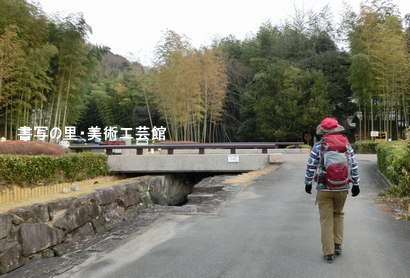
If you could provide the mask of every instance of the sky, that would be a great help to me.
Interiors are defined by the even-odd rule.
[[[232,34],[238,39],[249,37],[256,33],[260,25],[268,20],[275,24],[283,23],[288,18],[294,14],[295,8],[300,9],[318,11],[328,4],[336,22],[339,21],[345,2],[358,12],[360,1],[356,0],[229,0],[209,0],[205,1],[183,0],[49,0],[35,0],[47,14],[54,14],[67,15],[71,13],[82,13],[86,21],[93,29],[88,39],[91,43],[110,47],[112,52],[119,54],[133,61],[137,61],[147,66],[151,65],[154,58],[154,51],[165,30],[169,29],[189,37],[192,45],[196,47],[210,44],[215,38],[222,38]],[[410,0],[392,0],[400,9],[402,15],[410,13]]]

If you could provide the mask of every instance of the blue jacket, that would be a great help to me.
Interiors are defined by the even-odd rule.
[[[312,184],[313,179],[318,167],[319,163],[321,159],[320,155],[321,155],[320,149],[322,141],[320,141],[313,145],[307,164],[307,168],[305,178],[305,184]],[[358,164],[355,155],[354,151],[351,146],[348,149],[348,153],[350,157],[351,165],[351,172],[352,184],[359,186],[360,182],[360,179],[358,171]],[[315,188],[319,191],[344,191],[349,190],[350,184],[343,186],[335,188],[326,186],[319,183]]]

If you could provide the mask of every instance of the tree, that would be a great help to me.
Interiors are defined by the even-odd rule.
[[[21,83],[21,77],[24,70],[25,59],[23,50],[17,35],[18,28],[14,25],[10,25],[5,30],[4,34],[0,36],[0,111],[3,110],[4,121],[3,124],[4,128],[3,133],[7,137],[8,127],[10,127],[10,136],[12,136],[12,127],[11,123],[13,119],[12,116],[13,108],[21,102],[21,98],[18,97],[17,92]]]
[[[356,99],[359,105],[360,109],[364,109],[367,112],[370,108],[372,111],[372,103],[374,88],[374,82],[370,61],[368,56],[362,53],[358,53],[352,57],[352,63],[350,68],[350,72],[349,81],[353,90],[355,99]],[[359,138],[364,139],[362,135],[362,122],[360,118],[359,134]],[[367,121],[365,120],[363,134],[367,134],[368,130],[366,126]],[[372,122],[371,130],[374,130],[373,121]],[[373,110],[371,116],[373,119]],[[367,114],[365,111],[364,116],[365,114],[365,118]]]

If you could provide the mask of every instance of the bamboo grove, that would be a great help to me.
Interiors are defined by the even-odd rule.
[[[190,140],[198,142],[215,141],[215,128],[221,118],[224,103],[227,78],[224,71],[225,67],[223,59],[217,48],[212,49],[206,48],[199,50],[192,49],[188,42],[173,31],[168,31],[165,37],[165,41],[157,48],[158,64],[155,71],[154,85],[158,87],[152,90],[156,105],[168,128],[169,136],[175,140]]]
[[[24,1],[7,1],[0,1],[0,95],[1,135],[7,138],[15,139],[20,126],[58,126],[63,128],[68,123],[73,123],[78,119],[81,108],[87,78],[92,74],[94,64],[98,59],[98,48],[87,44],[85,40],[86,35],[90,28],[82,17],[70,17],[63,19],[50,20],[35,6]]]
[[[316,12],[298,10],[282,24],[274,26],[269,22],[263,23],[255,35],[243,40],[230,36],[214,41],[211,45],[195,48],[190,43],[189,38],[170,30],[165,31],[155,51],[155,63],[149,68],[111,53],[108,47],[90,44],[87,37],[93,30],[81,15],[73,15],[63,18],[47,16],[36,4],[22,0],[0,0],[0,137],[17,140],[18,128],[22,126],[40,126],[55,127],[76,126],[79,131],[92,126],[136,127],[141,125],[166,127],[168,140],[204,142],[233,141],[303,140],[305,134],[314,135],[317,123],[324,117],[333,116],[346,126],[349,134],[356,139],[368,139],[372,130],[386,131],[391,139],[403,138],[405,127],[409,125],[410,81],[410,15],[401,16],[393,2],[380,0],[363,3],[358,14],[347,8],[341,24],[336,26],[328,7]]]
[[[408,109],[410,85],[410,31],[408,27],[410,22],[410,14],[404,18],[408,28],[404,31],[398,9],[391,3],[373,2],[373,5],[362,5],[359,15],[350,13],[346,20],[351,49],[352,61],[349,80],[353,89],[354,96],[358,103],[360,112],[360,138],[368,140],[371,130],[381,130],[387,132],[388,136],[395,139],[403,137],[402,130],[409,121],[409,113]]]

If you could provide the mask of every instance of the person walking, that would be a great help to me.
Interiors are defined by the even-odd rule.
[[[312,195],[312,181],[316,182],[317,195],[316,200],[318,204],[319,208],[323,257],[326,262],[331,263],[334,261],[334,255],[340,255],[342,252],[344,211],[343,210],[350,186],[350,182],[353,185],[351,190],[353,198],[360,193],[360,179],[358,171],[358,164],[353,150],[348,140],[344,135],[340,134],[344,129],[335,118],[326,118],[317,126],[316,133],[324,137],[313,146],[307,163],[307,168],[305,178],[305,192]]]

